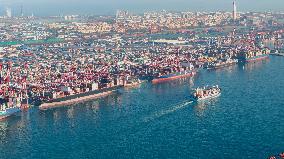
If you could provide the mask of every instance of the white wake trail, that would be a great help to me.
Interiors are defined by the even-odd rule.
[[[168,109],[159,111],[148,117],[146,117],[144,118],[144,122],[147,122],[152,121],[161,117],[167,115],[176,111],[184,108],[190,104],[194,102],[192,101],[187,101],[185,102],[184,102],[180,104],[174,106]]]

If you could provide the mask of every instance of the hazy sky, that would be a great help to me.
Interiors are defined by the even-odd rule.
[[[193,11],[218,11],[216,10],[230,11],[232,8],[232,0],[0,0],[0,7],[2,14],[6,6],[13,8],[14,14],[19,14],[20,10],[20,6],[23,5],[25,14],[31,14],[32,12],[36,15],[48,15],[71,14],[115,14],[116,9],[125,9],[129,10],[133,12],[141,12],[149,10],[160,10],[162,9],[179,11],[178,10],[186,11],[184,10]],[[284,0],[237,0],[238,6],[238,10],[245,11],[284,11]]]

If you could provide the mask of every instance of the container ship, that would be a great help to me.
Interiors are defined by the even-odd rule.
[[[238,60],[236,59],[223,59],[225,60],[220,60],[212,62],[209,62],[204,65],[204,68],[207,69],[215,69],[222,68],[234,65],[238,63]]]
[[[215,98],[221,95],[221,90],[218,86],[218,85],[216,86],[208,87],[208,86],[203,88],[199,88],[195,89],[193,94],[192,95],[193,100],[196,101],[203,101],[208,99]]]
[[[19,99],[20,98],[11,98],[8,100],[2,98],[0,102],[1,102],[0,109],[0,120],[2,120],[8,117],[21,111],[21,103]]]
[[[189,71],[185,71],[173,73],[168,74],[164,75],[156,76],[158,77],[153,78],[152,83],[155,84],[161,83],[164,82],[173,80],[182,78],[191,77],[195,75],[196,73],[196,71],[195,70],[191,70]]]
[[[16,107],[3,108],[5,109],[0,110],[0,120],[2,120],[8,117],[21,111],[20,107],[14,106]]]
[[[144,82],[146,81],[144,80],[140,80],[139,78],[135,78],[133,79],[129,79],[124,82],[124,87],[127,88],[131,88],[138,87]]]
[[[266,48],[266,49],[259,50],[255,51],[244,51],[239,54],[238,58],[239,62],[251,62],[264,59],[269,58],[270,51],[268,51],[270,50]]]
[[[39,106],[39,109],[44,110],[57,107],[63,106],[70,105],[91,100],[99,98],[105,96],[109,95],[114,92],[123,87],[123,85],[119,85],[106,87],[98,89],[98,85],[96,84],[94,84],[92,89],[90,90],[87,89],[83,91],[77,91],[77,93],[74,93],[74,92],[71,88],[67,87],[62,87],[62,90],[60,91],[49,93],[50,99],[46,99],[42,101],[44,102]]]
[[[21,110],[28,109],[29,107],[27,88],[27,80],[26,82],[27,76],[24,71],[22,72],[23,73],[12,70],[12,62],[10,61],[5,64],[1,63],[0,64],[0,120],[2,120],[21,111]]]

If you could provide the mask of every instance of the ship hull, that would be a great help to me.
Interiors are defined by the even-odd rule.
[[[21,111],[22,110],[18,107],[12,107],[14,108],[9,108],[4,111],[0,111],[0,120],[3,120],[8,117]]]
[[[249,58],[247,58],[241,59],[241,62],[252,62],[261,60],[269,58],[269,54],[264,54],[266,55],[261,55]]]
[[[49,101],[45,102],[39,106],[39,109],[44,110],[58,107],[71,105],[74,104],[88,101],[107,96],[111,94],[121,88],[123,87],[121,86],[113,86],[115,87],[100,89],[102,90],[96,90],[83,93],[74,95],[72,95],[61,98],[54,99]]]
[[[207,67],[208,70],[213,69],[218,69],[227,67],[232,66],[238,64],[236,62],[234,63],[230,63],[216,66],[211,66]]]
[[[138,87],[144,82],[133,82],[135,83],[126,84],[125,83],[124,88],[127,88],[125,89],[130,88]]]
[[[160,78],[156,78],[152,80],[152,84],[156,84],[165,82],[175,80],[177,79],[191,77],[193,76],[197,73],[194,71],[190,72],[176,75],[167,76]]]

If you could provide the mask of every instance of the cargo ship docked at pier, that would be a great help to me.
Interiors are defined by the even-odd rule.
[[[53,99],[43,101],[43,105],[42,103],[39,107],[39,109],[44,110],[57,107],[70,105],[74,104],[91,100],[99,98],[105,96],[109,95],[114,92],[123,87],[123,85],[116,85],[118,86],[114,86],[98,89],[94,89],[89,91],[81,92],[77,94],[67,95],[66,96],[62,95],[61,94],[58,98],[58,95],[53,94],[54,98],[51,98]]]
[[[4,63],[0,62],[0,120],[2,120],[17,113],[29,108],[29,99],[27,87],[27,74],[26,67],[22,67],[24,68],[22,72],[13,70],[13,65],[12,61],[8,61]]]
[[[125,81],[124,86],[124,88],[130,88],[139,87],[144,81],[145,83],[145,80],[135,79],[131,79],[133,80],[129,80]]]
[[[209,62],[204,65],[204,68],[207,69],[215,69],[222,68],[234,65],[238,63],[238,60],[236,59],[226,59],[224,60],[220,60],[212,62]]]
[[[263,60],[264,59],[269,58],[270,50],[268,48],[264,49],[255,51],[244,51],[239,54],[238,59],[241,62],[251,62],[259,60]]]
[[[164,75],[161,75],[157,77],[153,78],[152,83],[155,84],[161,83],[164,82],[173,80],[182,78],[191,77],[195,75],[196,73],[196,71],[194,70],[188,70],[190,71],[185,71],[173,73],[168,74]]]
[[[2,120],[8,117],[21,111],[20,107],[15,106],[15,107],[6,108],[2,110],[0,110],[0,120]]]
[[[1,99],[0,112],[0,120],[2,120],[8,117],[21,111],[21,103],[20,98],[10,98],[9,100],[5,99]]]

